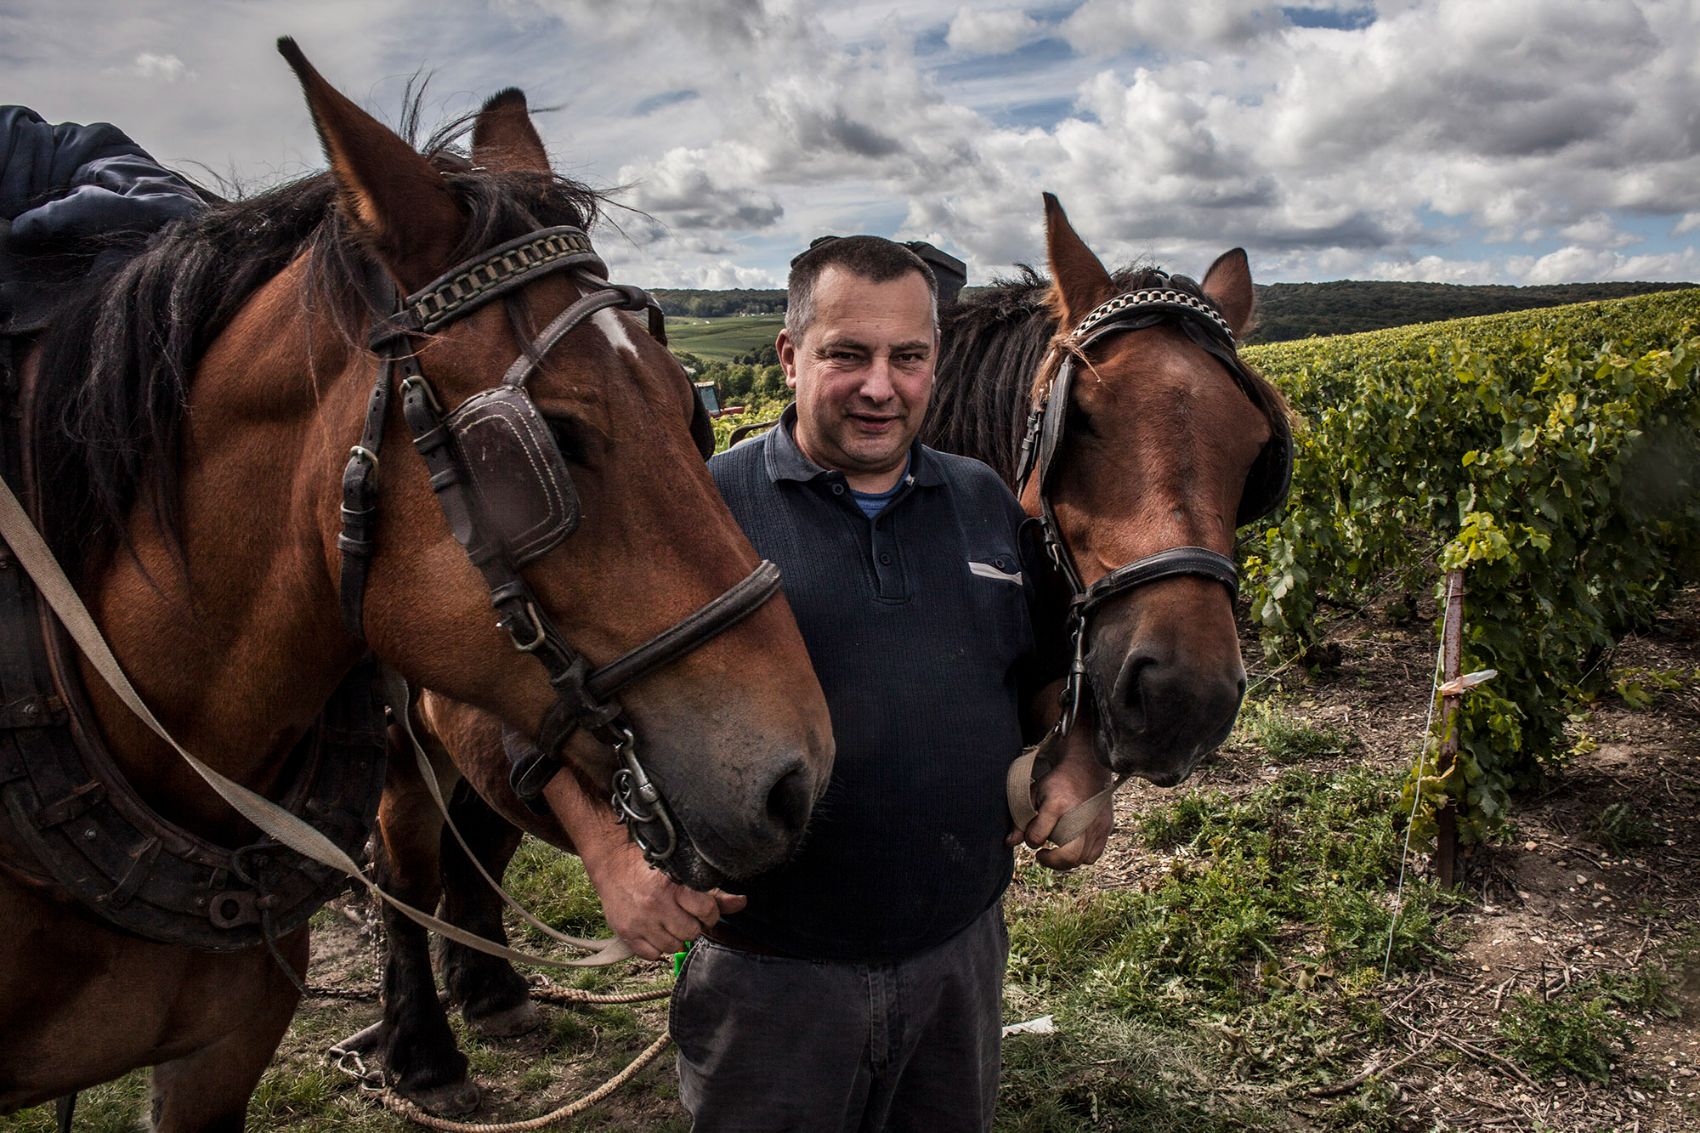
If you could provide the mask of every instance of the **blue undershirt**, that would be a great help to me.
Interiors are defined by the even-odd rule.
[[[850,495],[867,518],[874,519],[891,502],[904,486],[909,477],[910,462],[907,457],[902,473],[892,487],[882,492],[872,493],[850,489]]]

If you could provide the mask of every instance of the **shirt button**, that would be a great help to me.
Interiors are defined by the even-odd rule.
[[[842,495],[845,490],[843,484],[835,483],[831,485],[831,490],[834,495]]]
[[[879,556],[879,562],[883,565],[889,566],[892,561],[892,557],[890,553],[882,552]]]

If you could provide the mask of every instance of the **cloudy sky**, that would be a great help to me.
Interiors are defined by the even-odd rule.
[[[1057,192],[1085,239],[1111,263],[1142,257],[1196,275],[1224,248],[1245,245],[1260,282],[1365,278],[1527,283],[1633,279],[1700,281],[1700,0],[1302,0],[1283,6],[1243,0],[1070,0],[1025,4],[874,0],[139,0],[0,0],[0,101],[27,103],[52,121],[112,120],[169,164],[199,165],[257,188],[324,165],[295,83],[272,43],[289,33],[338,87],[390,122],[398,117],[409,75],[430,73],[427,119],[450,118],[508,84],[526,90],[559,172],[618,193],[635,210],[597,241],[620,278],[651,285],[720,287],[780,284],[788,258],[816,234],[864,231],[932,241],[968,261],[973,281],[1043,257],[1040,191]]]

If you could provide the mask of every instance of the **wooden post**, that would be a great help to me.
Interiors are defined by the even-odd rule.
[[[1454,765],[1457,751],[1457,717],[1463,690],[1455,684],[1460,674],[1464,587],[1462,570],[1454,570],[1447,573],[1442,655],[1442,685],[1451,687],[1441,694],[1441,739],[1437,757],[1436,775],[1445,776]],[[1436,812],[1437,840],[1435,858],[1436,870],[1441,886],[1450,887],[1455,884],[1458,841],[1456,809],[1448,794]]]

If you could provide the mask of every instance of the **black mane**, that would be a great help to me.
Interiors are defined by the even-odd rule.
[[[140,254],[100,278],[90,279],[61,307],[42,339],[31,433],[39,479],[44,532],[57,554],[74,569],[96,550],[122,545],[129,511],[143,503],[175,544],[178,518],[178,469],[174,455],[194,373],[209,346],[256,291],[302,253],[310,257],[306,302],[326,312],[338,329],[358,341],[371,313],[363,289],[370,260],[335,203],[336,187],[326,172],[242,200],[214,201],[205,211],[164,228]],[[454,134],[444,130],[424,150],[460,201],[468,223],[456,260],[544,225],[590,226],[602,198],[583,186],[549,174],[494,174],[476,169],[447,145]]]
[[[973,456],[989,464],[1007,484],[1013,482],[1032,383],[1057,328],[1056,314],[1050,305],[1051,283],[1028,266],[1019,264],[1020,276],[998,280],[940,312],[943,347],[935,373],[935,385],[921,440],[944,451]],[[1165,278],[1155,267],[1131,267],[1112,274],[1119,292],[1155,285]],[[1185,286],[1173,279],[1170,286]]]

